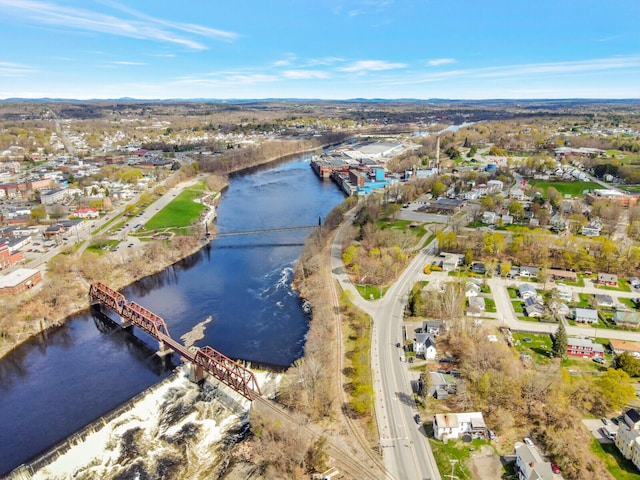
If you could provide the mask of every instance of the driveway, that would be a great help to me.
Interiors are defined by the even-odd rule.
[[[601,443],[614,443],[613,441],[605,436],[602,431],[602,428],[604,425],[601,419],[583,419],[583,423],[594,437]],[[613,431],[617,431],[617,426],[610,422],[607,428]]]

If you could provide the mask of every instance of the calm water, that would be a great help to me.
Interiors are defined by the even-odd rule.
[[[207,317],[212,317],[198,346],[210,345],[228,356],[273,365],[289,365],[303,353],[308,319],[301,309],[299,299],[290,286],[294,263],[301,251],[306,230],[220,238],[195,255],[157,275],[148,278],[124,290],[127,299],[136,301],[163,317],[172,336],[178,338]],[[154,355],[157,344],[142,332],[136,330],[134,339],[124,331],[103,328],[102,324],[88,313],[73,318],[57,331],[26,344],[0,363],[0,474],[8,471],[49,447],[169,374],[170,369]],[[233,178],[218,207],[218,227],[220,232],[227,232],[317,224],[318,220],[344,198],[332,183],[319,181],[309,166],[309,157],[301,157],[272,167],[259,169]]]

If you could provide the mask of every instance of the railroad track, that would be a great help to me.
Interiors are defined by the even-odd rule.
[[[338,295],[334,281],[330,278],[330,290],[334,310],[336,341],[336,360],[337,370],[336,379],[338,391],[340,392],[341,409],[340,409],[344,423],[352,437],[356,439],[357,442],[370,461],[377,467],[384,478],[393,479],[393,475],[387,470],[381,458],[372,451],[369,443],[362,433],[360,429],[345,410],[348,400],[342,385],[342,372],[344,368],[344,357],[341,326],[342,320]]]
[[[322,431],[318,431],[307,424],[304,423],[305,420],[290,414],[289,412],[263,397],[256,397],[253,403],[258,403],[263,407],[268,409],[280,418],[284,418],[291,422],[299,428],[303,430],[313,438],[318,438],[325,436],[327,443],[327,452],[334,462],[334,466],[344,473],[346,477],[359,480],[380,480],[380,475],[377,470],[371,471],[372,469],[361,463],[349,452],[345,452],[343,446],[331,438],[326,437]]]

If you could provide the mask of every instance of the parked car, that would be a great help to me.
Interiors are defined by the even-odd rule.
[[[492,430],[488,430],[488,435],[490,440],[495,441],[497,441],[497,437],[494,431]]]
[[[535,446],[531,439],[527,437],[526,436],[523,440],[525,444],[529,446],[530,447],[535,447]]]
[[[421,422],[421,418],[419,414],[416,414],[414,417],[415,422],[418,424],[422,423]]]
[[[555,463],[551,462],[551,468],[553,473],[556,474],[560,473],[560,469]]]
[[[602,357],[595,357],[594,356],[593,361],[600,364],[605,364],[605,359]]]
[[[609,420],[606,418],[602,418],[601,420],[604,425],[609,425]]]

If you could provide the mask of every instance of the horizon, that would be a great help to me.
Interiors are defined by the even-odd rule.
[[[161,0],[150,6],[138,0],[125,5],[112,0],[81,2],[77,0],[0,0],[0,38],[7,47],[0,55],[0,99],[55,99],[86,101],[129,99],[144,101],[266,101],[275,99],[333,101],[390,101],[589,100],[623,100],[640,98],[640,27],[640,3],[615,0],[605,3],[546,0],[523,4],[492,0],[481,2],[460,0],[452,7],[444,2],[403,0],[327,0],[303,5],[291,0],[197,5],[192,9]]]

